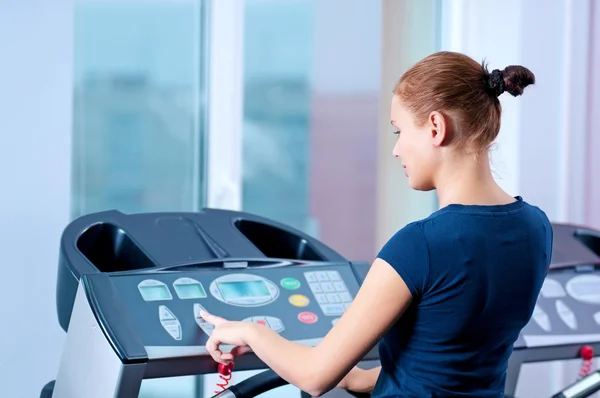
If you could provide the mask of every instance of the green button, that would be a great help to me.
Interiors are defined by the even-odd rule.
[[[297,279],[289,277],[281,280],[281,286],[287,289],[288,289],[292,290],[297,289],[300,287],[300,283]]]

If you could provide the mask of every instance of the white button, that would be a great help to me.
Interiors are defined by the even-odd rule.
[[[327,299],[329,302],[334,304],[341,303],[342,301],[337,294],[327,294]]]
[[[312,282],[317,282],[317,280],[316,276],[314,272],[308,272],[304,274],[307,281],[307,282],[311,283]]]
[[[199,323],[200,328],[209,336],[211,335],[211,333],[214,329],[214,325],[207,323]]]
[[[329,279],[327,275],[327,272],[321,271],[317,272],[316,271],[316,276],[318,281],[322,282],[326,282],[330,280]]]
[[[329,279],[329,280],[334,281],[339,281],[342,279],[337,271],[329,271],[328,270],[327,275]]]
[[[593,317],[594,317],[595,322],[599,325],[600,325],[600,312],[596,312],[598,313],[595,313]]]
[[[325,294],[315,294],[315,297],[318,303],[321,304],[327,304],[328,302],[328,301]]]
[[[534,308],[533,316],[532,316],[535,322],[544,330],[548,332],[551,330],[551,327],[549,318],[547,314],[537,305]]]
[[[164,328],[175,340],[181,340],[181,329],[180,325],[178,321],[166,321],[162,323]]]
[[[173,315],[173,314],[166,306],[162,305],[160,305],[159,308],[159,317],[161,321],[164,320],[173,320],[177,318]]]
[[[316,283],[310,283],[310,287],[313,293],[320,293],[322,292],[322,288],[321,288],[320,284]]]
[[[338,304],[328,304],[326,305],[321,305],[321,307],[325,315],[340,315],[344,313],[345,309],[344,305]]]
[[[558,298],[566,296],[566,292],[565,291],[560,283],[553,279],[546,278],[541,289],[541,293],[543,297],[548,298]]]
[[[350,302],[351,302],[353,298],[352,297],[349,293],[345,292],[347,293],[339,293],[338,296],[340,297],[341,301],[345,303]]]
[[[331,321],[333,327],[334,326],[337,324],[337,323],[341,318],[336,318]]]
[[[556,309],[560,317],[564,322],[567,326],[574,330],[578,329],[577,328],[577,321],[574,314],[564,302],[560,300],[556,300]]]
[[[272,329],[277,332],[280,332],[284,329],[283,324],[280,319],[273,317],[266,317],[268,324],[271,328]]]
[[[600,304],[600,276],[596,275],[580,275],[569,280],[566,285],[566,289],[570,296],[579,301],[590,304]]]
[[[323,292],[327,293],[331,293],[335,292],[335,290],[332,284],[332,283],[327,282],[325,283],[321,283],[321,287],[323,291]]]
[[[343,282],[334,282],[333,284],[336,291],[340,292],[344,292],[348,290]]]
[[[198,321],[198,319],[204,322],[205,320],[201,317],[200,312],[202,310],[206,311],[206,309],[201,305],[197,303],[195,303],[193,308],[194,312],[194,316]]]
[[[348,309],[350,307],[351,303],[345,303],[344,306],[345,309]]]

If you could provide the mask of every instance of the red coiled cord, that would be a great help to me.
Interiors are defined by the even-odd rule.
[[[233,362],[232,362],[227,365],[220,363],[218,366],[218,371],[220,379],[224,381],[221,383],[217,383],[217,388],[221,388],[221,390],[215,390],[215,394],[217,394],[221,392],[226,389],[230,379],[232,378],[232,370],[234,365]]]
[[[579,378],[582,378],[590,374],[592,369],[592,365],[594,354],[593,347],[586,345],[581,348],[580,353],[583,360],[579,373]]]

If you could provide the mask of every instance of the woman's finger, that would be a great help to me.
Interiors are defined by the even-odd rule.
[[[211,356],[216,362],[223,362],[221,358],[223,354],[220,350],[219,345],[220,347],[220,342],[212,337],[210,337],[206,344],[206,348],[208,352]]]
[[[207,322],[216,326],[228,321],[220,317],[213,315],[203,310],[200,311],[200,316],[206,320]]]
[[[251,348],[248,346],[237,346],[232,349],[231,353],[233,357],[237,357],[245,354],[251,351]]]

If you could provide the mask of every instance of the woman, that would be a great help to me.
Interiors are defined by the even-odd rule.
[[[500,129],[501,107],[498,96],[506,91],[515,96],[521,95],[525,87],[534,83],[534,75],[521,65],[491,72],[464,54],[440,52],[423,59],[404,74],[395,88],[391,108],[391,121],[398,138],[392,154],[401,160],[408,182],[413,189],[425,191],[436,189],[441,208],[425,219],[407,225],[395,234],[380,251],[352,305],[317,347],[306,347],[286,340],[266,327],[252,323],[230,322],[206,313],[205,318],[216,326],[206,346],[216,362],[228,363],[249,348],[273,370],[290,383],[317,397],[337,386],[355,391],[372,392],[372,397],[503,397],[507,363],[514,342],[530,318],[550,262],[553,230],[544,212],[519,198],[510,196],[496,184],[490,168],[488,152]],[[367,371],[354,367],[378,341],[382,367]],[[238,346],[232,353],[219,352],[220,343]]]

